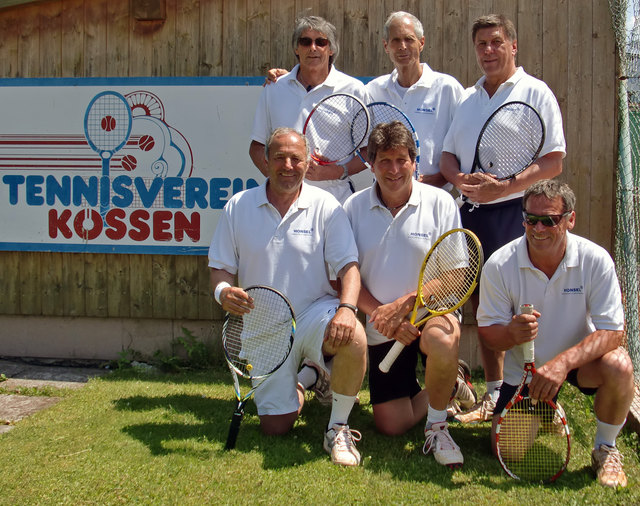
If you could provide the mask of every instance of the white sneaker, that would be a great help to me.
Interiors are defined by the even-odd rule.
[[[490,392],[486,392],[480,401],[477,402],[472,408],[465,412],[455,416],[456,421],[464,424],[471,423],[476,423],[490,421],[493,416],[496,403],[491,398]]]
[[[426,455],[432,452],[437,462],[452,469],[461,468],[463,464],[464,459],[459,447],[453,440],[448,431],[448,426],[447,422],[433,423],[430,429],[425,429],[426,440],[422,451]]]
[[[317,375],[317,381],[308,389],[315,393],[316,399],[323,405],[327,406],[332,404],[332,397],[333,399],[330,383],[330,376],[322,367],[309,359],[305,359],[302,364],[302,367],[309,367],[315,370]]]
[[[341,425],[335,424],[325,433],[323,446],[326,452],[331,453],[331,459],[334,464],[349,466],[356,466],[360,464],[361,456],[356,448],[355,441],[360,441],[362,434],[358,431],[349,429],[349,425]]]

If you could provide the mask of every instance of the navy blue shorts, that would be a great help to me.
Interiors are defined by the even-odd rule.
[[[514,385],[503,383],[500,390],[499,398],[494,409],[494,414],[500,414],[515,393],[518,385]],[[579,389],[583,394],[591,396],[597,392],[597,388],[586,388],[582,387],[578,384],[577,375],[578,369],[573,369],[568,373],[566,381]],[[522,394],[524,396],[528,395],[528,385],[524,386]],[[553,400],[556,401],[560,390],[559,390]]]
[[[522,198],[517,198],[494,204],[481,205],[475,209],[469,203],[465,203],[460,210],[463,227],[473,231],[478,237],[482,245],[485,262],[492,253],[509,242],[523,235],[524,231],[522,212]]]
[[[414,398],[422,389],[416,377],[416,370],[419,355],[424,366],[426,359],[425,355],[420,352],[419,345],[420,340],[416,339],[412,344],[404,348],[392,366],[388,373],[384,373],[379,370],[379,365],[393,345],[395,340],[378,345],[368,346],[369,360],[369,385],[371,404],[377,404],[405,397]]]

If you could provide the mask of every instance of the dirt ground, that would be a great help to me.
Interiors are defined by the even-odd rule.
[[[99,368],[97,364],[40,360],[0,359],[0,371],[8,380],[0,382],[0,388],[8,392],[0,394],[0,434],[9,431],[22,419],[40,410],[48,408],[58,402],[61,398],[53,397],[12,394],[22,388],[38,388],[49,387],[63,389],[67,388],[72,389],[82,388],[90,378],[109,373],[104,369]]]

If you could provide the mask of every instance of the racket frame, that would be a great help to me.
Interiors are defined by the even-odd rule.
[[[309,144],[310,154],[313,161],[320,165],[333,165],[346,160],[353,156],[361,145],[366,141],[369,132],[370,122],[370,116],[366,106],[359,98],[351,94],[345,93],[335,93],[323,98],[314,106],[305,121],[303,128],[303,135],[305,135]],[[307,134],[310,124],[314,117],[326,102],[333,100],[338,96],[343,96],[355,102],[361,109],[350,118],[342,118],[349,122],[342,127],[349,129],[349,135],[351,139],[352,147],[348,153],[335,159],[330,160],[323,157],[321,153],[317,153],[312,145],[313,141]],[[361,135],[355,135],[354,128],[356,118],[360,117],[360,110],[364,115],[361,120],[365,122]]]
[[[434,317],[452,313],[464,305],[474,291],[477,286],[483,263],[483,253],[481,244],[477,236],[470,230],[461,228],[457,228],[448,231],[441,235],[431,247],[424,258],[419,274],[417,291],[413,309],[410,316],[410,323],[417,327],[424,325],[427,321]],[[423,288],[423,277],[425,269],[431,256],[442,242],[451,235],[461,232],[472,241],[478,254],[477,268],[473,280],[464,296],[460,298],[455,305],[439,310],[435,310],[427,308],[422,294]],[[401,341],[395,341],[388,353],[380,363],[379,368],[381,372],[387,373],[405,346]],[[416,322],[419,312],[422,317]],[[466,245],[470,244],[467,240]]]
[[[225,446],[225,450],[232,450],[235,446],[239,430],[244,414],[244,409],[246,404],[258,387],[286,361],[292,349],[296,326],[295,314],[291,304],[287,297],[279,291],[269,286],[263,285],[253,285],[243,289],[248,293],[253,290],[258,289],[263,289],[271,291],[280,296],[289,307],[291,314],[291,319],[292,325],[288,351],[277,365],[266,373],[254,376],[236,367],[227,350],[225,338],[225,332],[230,319],[240,317],[226,313],[222,333],[223,350],[227,364],[230,370],[233,380],[234,392],[236,397],[237,403],[231,418],[227,439]],[[246,394],[242,395],[240,388],[239,377],[240,376],[251,381],[252,386]]]
[[[524,365],[523,375],[519,384],[514,394],[501,413],[495,428],[496,443],[496,452],[500,465],[507,474],[514,479],[521,480],[522,478],[509,468],[503,453],[500,443],[500,434],[503,423],[510,409],[516,404],[530,397],[521,394],[527,384],[527,379],[536,373],[535,360],[535,346],[533,340],[520,345],[524,354]],[[559,468],[555,474],[542,481],[550,483],[555,481],[566,469],[570,458],[571,442],[570,432],[564,411],[561,405],[551,400],[545,401],[537,401],[538,404],[547,404],[554,414],[554,418],[557,415],[562,425],[563,432],[566,437],[567,443],[567,450],[566,457],[560,469]],[[533,314],[533,305],[529,304],[524,304],[520,306],[520,314]]]

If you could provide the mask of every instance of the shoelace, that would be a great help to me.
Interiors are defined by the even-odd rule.
[[[337,446],[339,450],[347,450],[356,445],[355,444],[354,441],[360,441],[362,436],[360,432],[356,430],[352,430],[347,426],[345,426],[337,432],[334,442],[334,446]]]
[[[426,431],[426,440],[423,446],[423,452],[426,456],[433,448],[439,442],[442,449],[446,451],[455,450],[460,449],[458,447],[451,437],[446,427],[440,428],[434,428],[436,424],[431,429]]]
[[[621,453],[614,447],[610,447],[606,445],[603,445],[600,447],[606,454],[602,467],[602,468],[605,473],[613,473],[617,474],[622,470],[623,466],[623,457]]]

